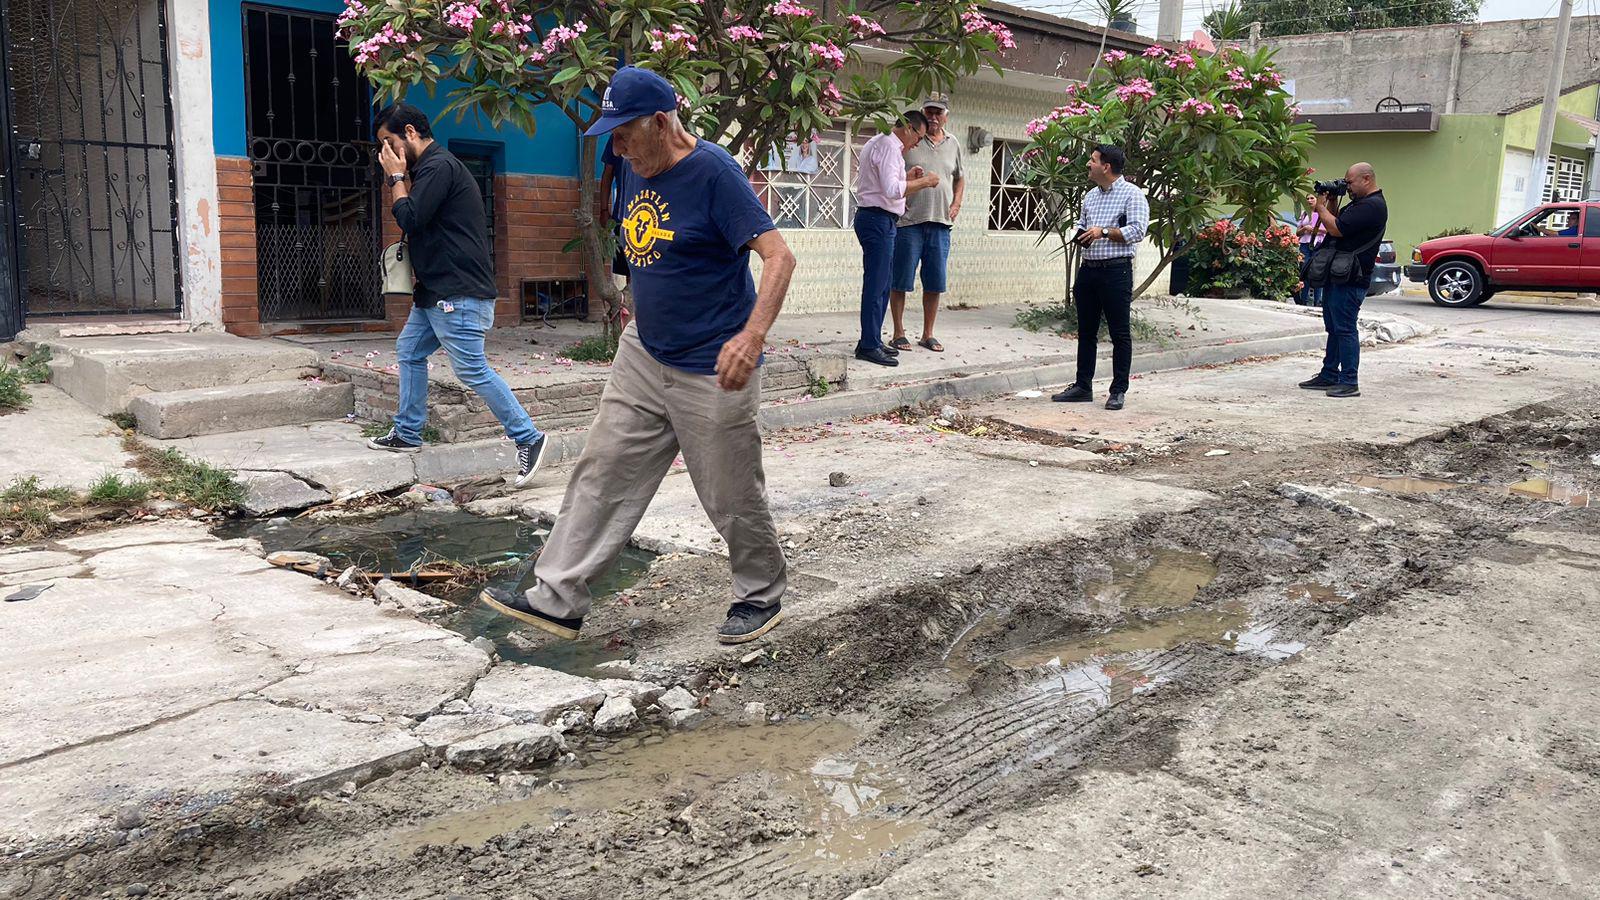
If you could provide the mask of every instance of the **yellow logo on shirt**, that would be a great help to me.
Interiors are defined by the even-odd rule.
[[[661,227],[671,218],[666,201],[654,191],[644,190],[635,195],[630,201],[622,225],[624,240],[624,250],[630,266],[644,268],[659,260],[662,254],[656,247],[657,241],[672,242],[675,232]]]

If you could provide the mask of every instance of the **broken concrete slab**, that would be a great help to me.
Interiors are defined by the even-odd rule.
[[[660,697],[658,702],[665,710],[678,711],[697,708],[699,704],[697,698],[691,693],[679,685],[673,688]]]
[[[210,464],[241,471],[280,471],[290,473],[338,497],[391,490],[416,482],[414,454],[393,453],[369,449],[358,425],[346,422],[322,422],[305,425],[281,426],[225,435],[209,435],[159,442]]]
[[[46,583],[65,578],[78,578],[90,573],[90,569],[81,563],[44,569],[38,569],[0,575],[0,586],[11,586],[38,583]]]
[[[191,522],[164,522],[120,528],[59,542],[52,551],[80,555],[90,577],[61,579],[32,602],[0,604],[0,631],[7,635],[8,652],[0,656],[0,677],[13,689],[0,695],[0,720],[20,727],[0,727],[0,766],[7,767],[0,802],[0,846],[70,839],[84,819],[115,798],[175,797],[181,806],[191,790],[217,794],[215,802],[263,788],[265,781],[342,783],[359,769],[405,764],[404,755],[423,746],[399,725],[379,728],[364,721],[421,717],[467,691],[489,666],[488,654],[445,629],[350,598],[330,585],[269,565],[240,542],[221,542]],[[274,757],[279,742],[296,750],[280,769],[265,769],[257,745]],[[26,802],[10,800],[15,784],[28,785]],[[230,708],[226,721],[205,718]],[[210,797],[195,801],[197,811],[214,802]],[[309,704],[330,711],[291,709]]]
[[[311,379],[250,384],[232,384],[140,395],[129,403],[128,410],[136,419],[141,433],[160,439],[238,432],[284,425],[297,425],[326,420],[343,420],[354,411],[352,385]]]
[[[593,722],[593,728],[597,734],[607,735],[625,732],[638,725],[638,716],[633,702],[626,697],[619,696],[608,697],[596,713]]]
[[[509,716],[493,713],[470,712],[462,714],[434,714],[412,730],[412,735],[431,748],[442,748],[515,723]]]
[[[259,517],[269,516],[282,512],[295,511],[328,502],[333,498],[331,494],[285,472],[244,470],[236,472],[236,478],[246,489],[246,497],[241,509],[249,515]]]
[[[510,716],[518,721],[548,724],[556,721],[563,712],[576,708],[591,714],[602,705],[607,696],[606,690],[594,680],[536,666],[498,666],[477,682],[467,700],[475,710],[496,712]]]
[[[28,438],[0,441],[0,488],[20,479],[34,477],[45,487],[60,486],[84,492],[96,480],[110,471],[131,478],[139,475],[131,466],[131,458],[122,448],[122,435],[109,421],[76,401],[53,384],[34,384],[27,387],[33,400],[27,408],[7,414],[4,418],[7,433]]]
[[[400,585],[389,579],[383,579],[374,587],[374,596],[381,603],[389,603],[418,615],[430,615],[454,609],[454,605],[447,601]]]
[[[369,651],[315,659],[305,664],[311,671],[295,674],[259,692],[269,699],[304,704],[349,716],[372,714],[387,718],[407,717],[415,720],[429,715],[490,669],[491,659],[482,649],[456,639],[400,640]]]
[[[75,564],[80,561],[80,557],[75,554],[56,551],[32,550],[19,550],[0,552],[0,575],[59,567]]]
[[[497,765],[520,765],[552,759],[565,749],[565,741],[560,731],[540,724],[514,724],[449,745],[444,752],[447,763],[460,768],[476,768]]]
[[[217,806],[272,790],[303,794],[353,781],[361,784],[389,771],[416,765],[426,752],[423,744],[400,728],[351,722],[335,714],[275,706],[266,702],[229,700],[195,708],[186,714],[151,721],[140,727],[9,766],[0,782],[0,853],[73,847],[114,825],[105,812],[134,806],[151,819],[161,815],[194,818]]]

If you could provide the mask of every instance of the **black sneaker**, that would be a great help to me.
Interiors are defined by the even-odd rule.
[[[1299,383],[1298,386],[1303,389],[1314,390],[1324,390],[1337,386],[1337,382],[1325,378],[1320,374],[1313,378]]]
[[[1093,398],[1092,391],[1088,388],[1074,383],[1066,389],[1052,396],[1052,401],[1059,402],[1091,402]]]
[[[782,621],[781,603],[776,603],[764,608],[741,602],[733,604],[728,611],[728,618],[718,631],[718,640],[725,644],[736,644],[752,641],[765,634]]]
[[[498,612],[524,622],[558,637],[570,640],[578,639],[583,617],[566,619],[550,616],[530,607],[524,594],[500,588],[488,587],[481,591],[479,597],[481,602]]]
[[[536,474],[540,467],[548,444],[547,436],[542,434],[533,442],[526,444],[517,444],[518,474],[514,484],[517,488],[524,485]]]
[[[366,444],[371,449],[393,452],[411,453],[418,452],[421,448],[421,444],[414,444],[402,439],[392,427],[387,434],[381,437],[369,439]]]
[[[1360,391],[1358,385],[1350,384],[1342,384],[1331,388],[1326,391],[1326,396],[1336,398],[1351,398],[1360,396]]]

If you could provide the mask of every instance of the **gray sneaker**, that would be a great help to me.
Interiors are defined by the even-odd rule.
[[[782,618],[781,604],[777,603],[765,608],[741,602],[733,604],[729,610],[727,619],[718,631],[718,640],[725,644],[737,644],[754,640],[765,634],[781,622]]]
[[[518,469],[518,475],[514,483],[517,488],[526,484],[536,474],[540,467],[548,444],[547,435],[542,434],[532,443],[517,445]]]

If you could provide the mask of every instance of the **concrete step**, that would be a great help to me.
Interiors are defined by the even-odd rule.
[[[129,402],[128,411],[135,415],[139,432],[157,438],[166,439],[237,432],[286,425],[301,425],[319,421],[343,419],[354,410],[353,387],[347,383],[296,380],[234,385],[142,394]]]
[[[131,334],[91,337],[43,337],[36,342],[52,349],[51,382],[102,416],[127,410],[133,398],[146,394],[272,382],[295,382],[321,373],[319,357],[314,350],[272,340],[248,339],[220,332],[164,334]]]

